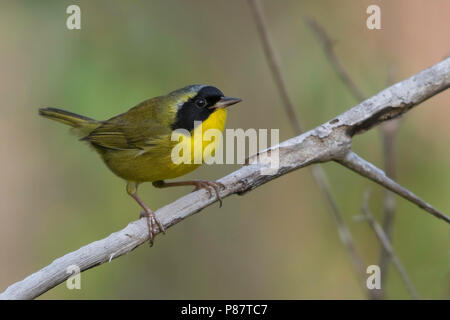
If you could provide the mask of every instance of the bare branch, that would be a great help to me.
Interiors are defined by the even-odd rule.
[[[369,199],[370,193],[366,192],[363,203],[361,209],[363,216],[368,222],[371,227],[374,231],[382,246],[392,260],[395,267],[399,273],[407,288],[413,299],[419,299],[419,296],[414,287],[406,271],[397,255],[395,253],[388,237],[381,226],[377,223],[370,211],[368,201],[369,203]]]
[[[400,119],[394,119],[384,123],[379,127],[382,137],[384,168],[387,176],[393,180],[396,180],[395,152],[394,147],[396,135],[399,129]],[[389,190],[385,190],[383,205],[384,216],[383,219],[383,229],[392,244],[394,218],[395,214],[396,200],[393,193]],[[389,273],[390,254],[382,246],[380,254],[380,259],[379,264],[382,276],[381,282],[382,288],[385,288],[386,281]],[[393,83],[392,75],[393,73],[392,68],[389,69],[387,84],[390,85]],[[381,290],[380,297],[381,299],[385,294],[385,290]]]
[[[349,255],[354,268],[358,275],[363,289],[367,290],[365,286],[365,281],[363,281],[366,277],[364,265],[362,260],[356,249],[356,247],[348,227],[343,217],[331,192],[331,188],[329,185],[328,179],[322,167],[318,164],[314,164],[311,169],[316,182],[323,193],[331,209],[331,216],[333,217],[336,224],[340,240],[344,245]],[[370,292],[366,293],[370,296]]]
[[[280,65],[276,58],[274,47],[271,44],[266,21],[262,7],[259,0],[249,0],[250,6],[253,12],[268,64],[270,68],[281,97],[285,111],[289,118],[292,127],[297,135],[302,132],[302,126],[297,118],[295,114],[295,110],[282,77]],[[320,165],[314,165],[312,168],[312,173],[315,180],[326,199],[329,205],[332,216],[336,224],[341,242],[343,243],[349,255],[354,268],[360,278],[359,283],[365,291],[365,270],[363,262],[356,249],[353,239],[344,219],[332,194],[331,188],[326,173]]]
[[[383,145],[383,159],[385,171],[387,176],[395,181],[396,176],[395,163],[395,155],[394,144],[396,135],[399,125],[399,119],[394,119],[384,123],[380,126],[380,130],[382,135]],[[391,230],[390,229],[392,226],[392,221],[395,209],[395,199],[391,191],[386,190],[384,202],[384,208],[385,216],[383,224],[384,228],[390,239]]]
[[[388,177],[386,175],[382,170],[374,166],[374,165],[358,156],[355,152],[350,151],[346,155],[339,159],[336,160],[346,167],[375,182],[394,192],[418,206],[426,211],[443,220],[450,224],[450,218],[433,207],[421,199],[413,193],[400,185]]]
[[[314,32],[321,43],[324,51],[328,59],[331,63],[336,72],[343,82],[349,89],[352,94],[356,99],[359,102],[365,99],[364,95],[358,87],[353,81],[346,70],[341,63],[337,57],[334,51],[334,42],[330,40],[330,39],[322,27],[312,18],[308,18],[306,21],[310,27]]]
[[[295,109],[288,93],[285,83],[281,74],[281,69],[278,61],[276,58],[275,52],[272,45],[271,45],[265,18],[264,17],[264,13],[259,0],[249,0],[250,6],[254,15],[256,23],[268,64],[270,68],[276,85],[280,94],[284,107],[289,119],[290,123],[296,134],[300,134],[303,130],[299,120],[296,115]]]
[[[322,45],[324,51],[333,68],[357,101],[361,101],[365,99],[364,95],[357,85],[353,81],[347,71],[343,66],[333,50],[334,44],[330,39],[324,29],[313,19],[307,19],[308,24],[315,33]],[[383,123],[380,127],[380,131],[382,135],[383,143],[384,166],[386,171],[386,175],[393,180],[395,179],[395,165],[394,140],[399,124],[399,119],[394,119]],[[395,209],[395,197],[391,191],[386,190],[383,204],[384,208],[384,220],[383,225],[387,235],[387,240],[390,241],[392,234],[393,221]],[[388,264],[393,252],[386,250],[386,245],[381,245],[380,266],[381,274],[383,274],[382,281],[382,287],[384,289],[388,273]],[[401,264],[398,268],[404,279],[407,286],[413,297],[418,297],[411,283],[407,278],[406,273],[402,272]],[[384,291],[383,289],[371,296],[377,299],[384,297]],[[390,68],[388,84],[392,84],[392,70]],[[368,205],[366,210],[368,219],[369,217]],[[373,220],[372,225],[376,222]]]
[[[333,119],[305,133],[285,141],[263,152],[267,154],[279,150],[279,171],[273,175],[262,175],[261,170],[265,165],[258,162],[245,166],[223,178],[219,180],[226,188],[220,192],[222,199],[234,193],[241,194],[256,188],[280,176],[315,163],[341,159],[349,153],[352,135],[360,133],[389,119],[408,111],[416,105],[446,89],[450,86],[450,58],[390,87]],[[49,265],[24,279],[12,285],[0,294],[0,299],[31,299],[40,295],[66,280],[69,276],[66,272],[68,266],[77,265],[83,271],[116,258],[131,251],[148,239],[148,230],[145,218],[131,223],[125,228],[101,240],[89,244],[56,260]],[[200,190],[189,194],[158,210],[155,213],[166,229],[212,204],[216,199],[210,198],[206,190]]]
[[[332,48],[335,42],[331,41],[324,29],[313,19],[307,19],[308,24],[315,33],[322,45],[324,51],[333,68],[352,94],[356,101],[361,101],[365,99],[363,93],[351,78],[349,74],[343,66]],[[380,127],[380,131],[382,136],[383,148],[384,166],[388,177],[395,180],[395,165],[394,140],[399,121],[397,118],[383,123]],[[392,232],[395,209],[395,197],[391,191],[386,190],[383,203],[384,211],[384,217],[383,226],[390,241],[392,237]],[[382,276],[382,287],[384,289],[388,273],[388,266],[390,255],[382,245],[379,264]],[[378,299],[383,298],[385,290],[381,289],[376,294],[371,296],[371,298]],[[392,69],[389,69],[388,85],[392,85]]]

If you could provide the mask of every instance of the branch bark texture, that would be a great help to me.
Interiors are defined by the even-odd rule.
[[[276,47],[274,47],[270,39],[267,23],[262,5],[260,0],[249,0],[249,4],[254,16],[263,47],[267,63],[271,71],[272,76],[279,92],[285,112],[288,116],[292,127],[296,135],[303,133],[303,127],[296,117],[295,109],[283,78],[279,61],[276,56]],[[362,259],[358,253],[350,231],[334,197],[326,173],[323,169],[320,164],[311,166],[312,174],[319,188],[323,194],[329,206],[330,214],[336,225],[339,237],[348,253],[354,269],[355,273],[358,277],[358,282],[370,298],[372,292],[367,289],[365,283],[366,274],[364,264]]]

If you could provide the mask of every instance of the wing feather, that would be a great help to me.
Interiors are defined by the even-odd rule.
[[[156,104],[155,98],[145,101],[127,112],[105,121],[82,140],[86,140],[97,146],[114,150],[134,150],[138,149],[145,150],[151,147],[157,142],[153,141],[159,139],[165,135],[170,134],[171,129],[154,118]]]

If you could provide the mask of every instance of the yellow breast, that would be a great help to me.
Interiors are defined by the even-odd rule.
[[[213,113],[204,121],[191,132],[191,148],[192,160],[194,164],[200,164],[206,162],[204,161],[214,156],[215,151],[221,142],[222,133],[224,129],[226,121],[227,113],[226,109],[219,109]]]
[[[186,174],[194,170],[207,160],[214,156],[215,152],[221,141],[221,134],[225,126],[227,111],[224,109],[219,109],[213,113],[200,125],[190,132],[190,136],[181,135],[179,140],[175,141],[169,136],[163,138],[154,146],[145,152],[135,150],[116,152],[109,152],[102,155],[109,168],[119,176],[126,180],[139,182],[172,179]],[[189,147],[191,151],[188,159],[183,158],[183,163],[178,163],[173,159],[174,150],[189,150]]]
[[[214,157],[215,153],[221,142],[222,134],[225,126],[227,111],[224,109],[218,109],[199,125],[192,130],[188,136],[182,133],[176,134],[173,138],[170,149],[170,157],[166,157],[166,170],[164,170],[165,179],[175,178],[186,174],[194,170],[206,161]]]

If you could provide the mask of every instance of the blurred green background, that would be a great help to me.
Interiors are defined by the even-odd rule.
[[[217,86],[228,95],[240,97],[245,101],[229,112],[228,128],[279,128],[281,141],[293,135],[263,54],[253,17],[246,1],[110,1],[10,1],[0,0],[0,172],[0,291],[49,263],[54,259],[122,228],[138,216],[139,208],[125,192],[125,183],[109,172],[95,153],[69,133],[66,127],[37,116],[37,109],[44,106],[61,107],[96,119],[105,119],[122,112],[143,100],[192,83],[205,83]],[[242,197],[234,196],[226,199],[221,209],[214,205],[170,229],[165,236],[159,236],[154,247],[142,246],[126,256],[82,273],[82,290],[68,290],[64,283],[40,297],[48,299],[242,299],[367,298],[358,283],[324,199],[307,168],[280,178]],[[283,73],[300,118],[307,129],[325,122],[357,103],[333,71],[318,42],[303,20],[308,16],[316,18],[336,41],[336,52],[367,97],[386,87],[389,70],[393,70],[394,80],[399,81],[441,60],[450,53],[449,1],[263,1],[272,40],[277,49]],[[444,92],[419,106],[403,118],[396,143],[398,181],[444,212],[450,213],[450,129],[448,125],[450,93]],[[398,197],[394,232],[394,247],[418,291],[425,298],[449,298],[449,226]],[[324,164],[335,196],[355,239],[357,248],[367,265],[378,263],[380,246],[368,224],[352,219],[358,214],[364,191],[372,186],[371,209],[380,220],[383,189],[336,164]],[[354,150],[377,165],[382,166],[380,131],[375,129],[355,139]],[[147,184],[140,188],[141,197],[155,210],[191,190],[186,188],[158,190]],[[216,179],[238,168],[232,165],[205,166],[190,174],[189,178]],[[408,299],[408,294],[396,271],[392,269],[385,288],[389,298]],[[371,31],[366,28],[366,9],[369,4],[379,4],[382,11],[382,30]],[[82,14],[82,30],[66,29],[66,7],[71,4],[80,5]]]

